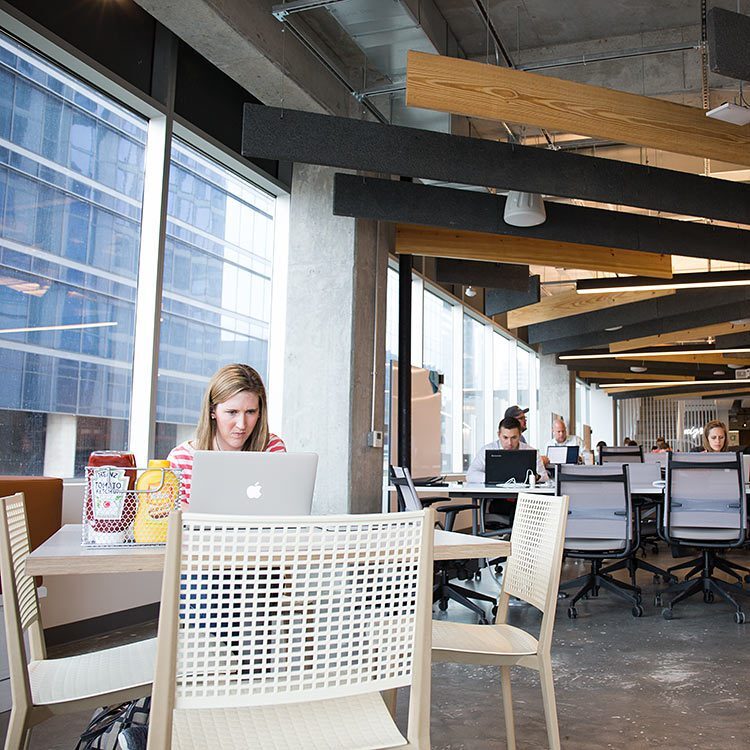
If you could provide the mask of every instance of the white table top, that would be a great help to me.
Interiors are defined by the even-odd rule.
[[[165,548],[134,545],[128,548],[81,547],[82,529],[81,524],[69,524],[64,526],[38,548],[31,552],[26,561],[26,573],[33,576],[107,573],[159,572],[163,569]],[[508,556],[510,552],[509,542],[436,529],[434,539],[434,560],[444,560]]]
[[[450,482],[446,485],[440,486],[424,486],[416,485],[416,489],[419,494],[424,494],[457,496],[479,496],[516,494],[523,492],[541,494],[554,494],[556,489],[554,484],[539,484],[532,488],[521,484],[500,486],[475,483]],[[663,486],[644,485],[631,487],[631,495],[662,495],[664,490]]]

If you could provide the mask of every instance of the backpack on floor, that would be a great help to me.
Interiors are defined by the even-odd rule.
[[[149,696],[114,706],[101,708],[94,712],[91,720],[81,736],[75,750],[118,750],[118,738],[121,732],[131,727],[148,725],[151,699]]]

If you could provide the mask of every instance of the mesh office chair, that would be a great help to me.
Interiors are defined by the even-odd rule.
[[[643,446],[602,446],[596,462],[600,465],[608,463],[640,463],[644,462]]]
[[[433,587],[433,603],[438,602],[439,610],[446,611],[450,599],[475,612],[483,624],[488,622],[486,612],[476,601],[484,601],[496,606],[496,598],[469,588],[455,584],[450,581],[450,570],[461,564],[456,561],[439,561],[435,563],[436,575]],[[422,510],[423,504],[417,493],[408,469],[404,467],[390,466],[391,483],[396,487],[399,498],[399,510],[413,511]],[[476,508],[475,504],[467,505],[450,506],[446,509],[437,508],[453,515],[446,518],[445,529],[451,531],[457,511]]]
[[[569,618],[577,618],[576,602],[585,597],[597,597],[600,588],[604,588],[619,597],[631,603],[633,616],[640,617],[643,613],[641,592],[632,573],[630,585],[608,575],[618,567],[604,568],[603,564],[606,559],[625,560],[633,555],[639,544],[639,530],[637,516],[634,512],[631,499],[627,464],[618,463],[610,466],[584,466],[562,465],[558,471],[557,494],[569,496],[569,513],[565,542],[565,556],[589,561],[592,569],[586,574],[563,584],[560,588],[570,588],[583,584],[570,602],[568,613]]]
[[[735,571],[741,568],[718,554],[720,550],[742,547],[747,539],[747,512],[741,455],[732,452],[698,454],[671,454],[667,464],[663,533],[667,543],[696,547],[701,551],[700,557],[670,569],[690,568],[684,581],[670,588],[666,593],[677,593],[662,611],[664,619],[672,619],[674,605],[700,592],[707,603],[713,601],[716,594],[735,608],[735,621],[739,624],[745,622],[745,615],[734,595],[743,593],[741,586],[742,577]],[[734,577],[739,581],[733,584],[714,577],[716,568]],[[660,607],[664,597],[658,593],[655,602]]]

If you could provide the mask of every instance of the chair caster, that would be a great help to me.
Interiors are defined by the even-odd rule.
[[[644,610],[642,606],[640,604],[636,604],[631,610],[633,617],[640,617],[644,614]]]
[[[479,624],[482,625],[490,625],[489,621],[486,616],[480,614],[479,619]]]
[[[673,618],[673,612],[671,608],[664,608],[662,611],[662,615],[665,620],[672,620]]]
[[[656,594],[654,598],[654,606],[657,607],[661,607],[663,603],[663,599],[661,594]]]
[[[492,610],[492,617],[493,621],[495,621],[497,617],[498,607],[497,605],[493,605]]]
[[[597,598],[599,594],[599,588],[600,587],[596,586],[592,589],[591,594],[591,595],[593,598]]]
[[[744,624],[745,622],[745,616],[744,612],[740,611],[736,611],[734,615],[734,620],[736,624]]]
[[[496,565],[494,569],[495,573],[496,576],[502,575],[503,571],[503,566],[499,564],[497,565]]]
[[[577,611],[575,607],[569,607],[567,613],[569,618],[572,619],[576,619],[577,617]]]
[[[446,611],[448,607],[448,603],[447,599],[441,599],[438,604],[440,610],[442,611]]]
[[[466,571],[462,569],[458,569],[456,575],[457,579],[462,581],[466,581],[469,577],[474,577],[469,575]]]
[[[641,605],[642,603],[642,595],[641,593],[637,593],[635,596],[636,605]]]
[[[714,600],[714,595],[712,591],[704,591],[703,594],[703,599],[705,603],[712,603]]]
[[[476,581],[481,580],[482,576],[482,572],[483,571],[479,570],[475,573],[474,579],[475,578]]]

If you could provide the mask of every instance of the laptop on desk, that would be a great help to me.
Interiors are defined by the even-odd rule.
[[[532,473],[536,472],[537,450],[486,450],[485,455],[485,484],[490,485],[503,485],[512,480],[519,485],[525,483],[530,469]]]
[[[547,457],[552,464],[577,464],[578,462],[580,450],[579,446],[547,446]]]
[[[281,453],[234,451],[195,451],[189,509],[191,512],[232,515],[301,516],[310,515],[318,461],[318,455],[314,453]]]

